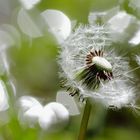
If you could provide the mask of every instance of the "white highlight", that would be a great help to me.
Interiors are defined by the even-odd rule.
[[[109,60],[108,62],[105,58],[97,56],[95,58],[94,56],[92,60],[93,64],[94,64],[100,67],[101,68],[111,71],[112,70],[112,66],[109,62]]]
[[[25,9],[29,10],[33,8],[35,8],[33,7],[41,1],[42,0],[20,0],[21,3]]]
[[[5,84],[4,83],[1,79],[0,81],[0,111],[4,111],[8,109],[9,107],[8,99],[8,95]]]
[[[135,33],[134,37],[132,37],[129,41],[129,43],[133,45],[137,45],[140,44],[140,29]]]
[[[41,13],[41,14],[49,28],[52,33],[56,38],[59,43],[61,43],[70,35],[71,31],[71,22],[67,16],[62,12],[57,10],[47,10]]]
[[[17,18],[17,22],[19,26],[19,27],[23,33],[24,33],[32,38],[35,38],[43,36],[42,35],[42,33],[38,26],[37,26],[28,13],[27,13],[22,7],[19,11]]]

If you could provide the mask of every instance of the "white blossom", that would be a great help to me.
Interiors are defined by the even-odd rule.
[[[32,127],[36,124],[38,123],[38,119],[43,109],[43,107],[38,100],[37,100],[33,97],[28,96],[24,96],[20,98],[18,102],[19,110],[19,119],[21,122],[22,123],[28,123],[30,127]]]
[[[52,102],[48,104],[44,107],[42,114],[41,114],[39,119],[39,123],[42,129],[43,128],[44,130],[51,131],[55,131],[62,128],[68,123],[69,117],[69,113],[68,111],[62,104],[54,102]]]
[[[66,107],[63,105],[59,103],[55,102],[48,103],[47,105],[43,106],[38,100],[33,97],[28,96],[24,96],[20,98],[18,103],[19,107],[19,119],[23,124],[27,123],[30,127],[34,127],[38,124],[44,130],[48,132],[51,131],[57,131],[61,129],[68,123],[69,119],[69,113]]]
[[[41,15],[44,19],[46,23],[49,28],[49,30],[56,38],[58,42],[58,43],[62,43],[69,35],[71,31],[71,22],[67,16],[62,12],[58,10],[48,9],[41,13]]]

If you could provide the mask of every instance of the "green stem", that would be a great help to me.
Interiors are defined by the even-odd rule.
[[[90,115],[91,109],[91,105],[89,100],[87,100],[86,103],[83,115],[80,128],[79,137],[78,135],[78,140],[85,140],[86,136],[86,132],[87,128]]]

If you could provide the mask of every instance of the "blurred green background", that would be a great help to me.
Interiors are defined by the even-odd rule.
[[[34,96],[38,98],[45,104],[51,101],[55,101],[56,94],[59,89],[59,80],[58,73],[57,56],[59,52],[58,46],[54,38],[46,31],[44,35],[41,37],[33,39],[30,39],[20,31],[20,45],[10,47],[7,51],[10,68],[10,72],[12,76],[16,82],[16,88],[17,92],[16,97],[11,97],[12,95],[11,91],[9,90],[11,101],[10,111],[8,113],[10,120],[8,123],[3,124],[2,120],[0,120],[0,140],[73,140],[77,139],[80,123],[81,115],[75,117],[71,117],[70,122],[66,128],[58,132],[50,133],[43,131],[39,128],[29,128],[26,126],[21,126],[17,118],[17,110],[14,104],[18,98],[24,95],[29,95]],[[89,129],[87,133],[87,140],[140,140],[140,116],[130,109],[112,110],[105,110],[102,106],[98,105],[94,105],[90,119],[89,125]],[[88,16],[90,12],[99,11],[104,11],[114,7],[119,6],[128,13],[134,16],[139,20],[140,16],[140,13],[133,9],[128,6],[130,0],[64,0],[42,0],[36,7],[36,12],[38,13],[43,11],[47,9],[55,9],[60,10],[66,14],[71,20],[75,20],[79,23],[88,24]],[[0,9],[1,20],[0,24],[10,24],[15,26],[19,30],[17,25],[16,20],[17,9],[21,6],[18,0],[12,0],[9,6],[12,12],[8,15],[4,14]],[[115,44],[122,53],[127,51],[130,58],[135,54],[139,54],[140,49],[139,45],[134,48],[130,47],[127,42]],[[136,70],[136,76],[140,78],[140,71]],[[130,63],[132,67],[137,64],[132,60]],[[2,79],[7,80],[7,77],[3,76]]]

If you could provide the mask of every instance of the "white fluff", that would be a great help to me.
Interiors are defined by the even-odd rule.
[[[126,81],[122,80],[115,80],[117,79],[110,81],[107,83],[101,86],[97,92],[91,93],[91,98],[95,101],[102,102],[105,106],[111,108],[113,107],[117,108],[126,107],[135,101],[135,92],[134,88],[131,88],[133,87],[127,85]]]
[[[130,70],[127,59],[124,57],[117,55],[114,50],[110,50],[109,46],[111,41],[109,36],[110,32],[110,31],[107,27],[103,26],[91,25],[87,25],[89,26],[79,26],[69,37],[62,45],[62,50],[59,57],[59,61],[58,61],[62,69],[62,72],[60,73],[60,77],[67,78],[67,82],[65,86],[72,87],[79,89],[79,93],[85,97],[89,97],[95,100],[98,99],[99,102],[104,105],[108,108],[113,107],[120,108],[124,106],[128,106],[129,103],[130,105],[135,98],[135,95],[132,88],[127,85],[123,80],[128,80],[128,76],[126,73]],[[104,86],[100,88],[99,91],[94,91],[89,89],[80,82],[75,79],[75,76],[78,71],[84,68],[86,65],[85,59],[87,55],[92,49],[95,50],[103,49],[104,51],[104,56],[103,56],[108,63],[109,61],[108,65],[111,69],[112,67],[113,78],[114,80],[108,83],[103,82],[105,81],[101,81],[101,85]],[[123,18],[125,15],[125,13],[120,14],[122,15],[118,15],[119,18]],[[104,61],[100,63],[104,64]]]

